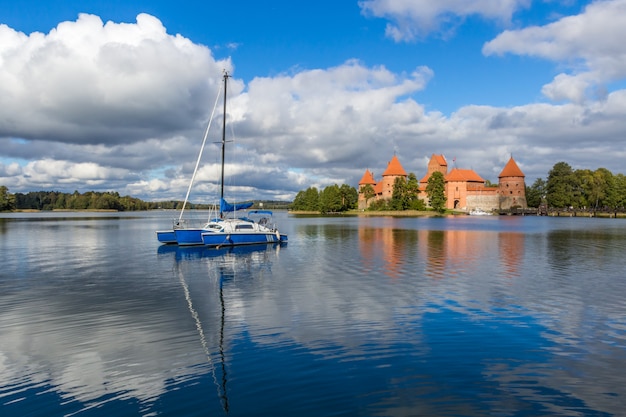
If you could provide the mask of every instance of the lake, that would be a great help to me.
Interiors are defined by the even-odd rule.
[[[626,219],[471,216],[423,218],[297,216],[278,211],[276,221],[289,236],[288,245],[226,249],[180,248],[158,245],[154,230],[170,228],[174,212],[158,211],[135,213],[0,213],[0,414],[4,416],[564,416],[617,416],[626,413]]]

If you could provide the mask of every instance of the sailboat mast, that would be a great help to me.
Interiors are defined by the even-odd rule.
[[[223,217],[223,213],[221,209],[221,202],[224,196],[224,175],[225,153],[225,147],[226,139],[225,141],[226,133],[226,113],[227,91],[227,80],[229,76],[227,71],[224,71],[224,90],[223,113],[222,140],[221,157],[221,181],[220,204],[220,218]]]

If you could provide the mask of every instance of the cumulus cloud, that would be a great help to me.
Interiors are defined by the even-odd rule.
[[[390,20],[386,29],[386,35],[397,41],[409,41],[422,38],[434,32],[444,31],[468,16],[477,15],[486,19],[495,20],[505,23],[509,22],[514,12],[530,4],[530,0],[441,0],[437,1],[425,0],[362,0],[359,4],[364,13]]]
[[[324,70],[309,70],[290,76],[285,75],[273,78],[256,78],[251,82],[247,91],[234,100],[235,111],[240,110],[238,122],[241,126],[241,131],[251,134],[253,127],[258,133],[256,146],[264,155],[275,151],[276,161],[298,160],[302,166],[309,167],[345,160],[358,161],[363,148],[374,141],[393,137],[393,130],[408,123],[416,124],[425,118],[423,107],[412,100],[399,100],[424,88],[433,73],[429,68],[418,68],[410,74],[399,76],[382,67],[367,68],[356,61],[350,61],[340,66]]]
[[[626,0],[610,0],[591,3],[578,15],[564,17],[548,25],[528,27],[523,29],[506,31],[484,45],[483,54],[490,55],[510,53],[538,57],[554,61],[570,69],[571,73],[559,73],[550,84],[545,85],[542,91],[548,98],[555,100],[570,100],[579,103],[590,97],[594,98],[604,89],[596,87],[624,78],[626,74],[626,45],[622,40],[626,35]]]
[[[163,137],[171,132],[197,125],[205,114],[198,112],[217,88],[206,75],[230,67],[229,62],[216,62],[208,48],[195,44],[180,36],[169,36],[159,20],[147,14],[138,14],[136,24],[103,22],[98,16],[81,14],[75,22],[63,22],[47,34],[33,33],[28,36],[0,24],[0,125],[0,136],[86,144],[103,143],[125,143],[143,140],[147,137]]]

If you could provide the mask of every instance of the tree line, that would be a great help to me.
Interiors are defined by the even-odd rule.
[[[344,184],[340,185],[335,184],[330,186],[325,187],[321,192],[315,187],[309,187],[308,189],[298,192],[291,206],[291,210],[302,211],[312,211],[319,212],[323,214],[332,213],[338,213],[348,211],[356,208],[358,203],[358,195],[357,191],[354,187]]]
[[[0,186],[0,211],[29,210],[103,210],[126,211],[141,211],[159,209],[167,209],[178,210],[182,209],[183,201],[173,200],[153,202],[147,202],[131,196],[122,196],[117,192],[100,192],[90,191],[83,193],[76,191],[69,193],[54,191],[42,191],[11,194],[6,186]],[[255,202],[252,208],[277,209],[288,209],[291,203],[282,201],[265,200]],[[211,209],[211,204],[200,204],[187,202],[186,209]]]
[[[574,170],[567,162],[557,162],[548,174],[547,179],[538,178],[532,185],[526,187],[526,195],[528,207],[539,207],[543,205],[548,208],[596,211],[624,211],[626,207],[626,176],[620,173],[614,174],[606,168],[599,168],[594,171],[587,169],[580,169]]]
[[[105,210],[128,211],[138,211],[156,209],[181,209],[183,202],[179,201],[146,202],[130,196],[121,196],[116,192],[99,192],[91,191],[83,193],[76,192],[68,193],[53,191],[43,191],[11,194],[6,186],[0,186],[0,211],[27,210]],[[191,209],[198,208],[208,208],[208,205],[192,204],[186,206]]]

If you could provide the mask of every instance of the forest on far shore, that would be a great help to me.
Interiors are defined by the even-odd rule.
[[[11,194],[6,186],[0,186],[0,211],[31,210],[42,210],[46,211],[59,210],[101,210],[124,211],[140,211],[160,209],[168,209],[181,210],[184,201],[173,200],[169,201],[147,202],[131,196],[121,196],[116,192],[100,192],[90,191],[83,193],[76,191],[72,193],[66,193],[55,191],[42,191]],[[276,201],[260,201],[255,203],[255,208],[262,207],[266,209],[286,209],[292,203]],[[198,204],[188,202],[186,208],[191,209],[209,209],[212,204]]]

